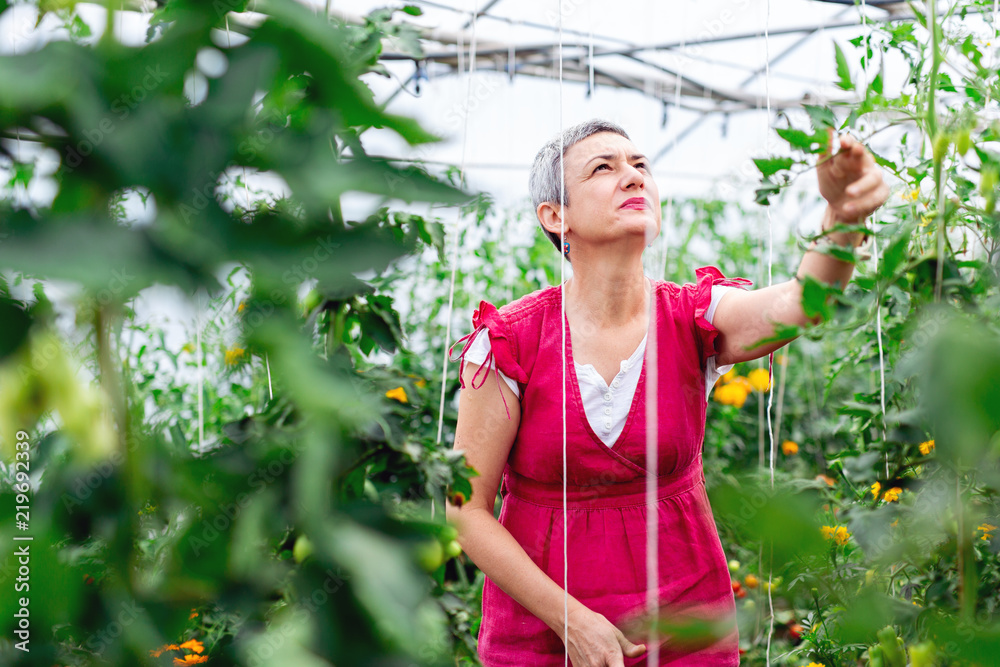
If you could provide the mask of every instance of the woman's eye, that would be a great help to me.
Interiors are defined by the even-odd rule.
[[[604,168],[609,168],[610,170],[610,166],[607,164],[600,164],[594,169],[594,173],[595,172],[599,170],[603,167]]]
[[[640,168],[648,170],[646,163],[642,162],[640,162],[635,165],[636,169]]]

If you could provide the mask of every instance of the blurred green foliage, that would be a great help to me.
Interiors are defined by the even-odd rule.
[[[420,569],[420,548],[442,541],[443,512],[435,520],[399,511],[373,494],[356,494],[354,471],[391,470],[408,498],[443,501],[445,487],[468,491],[469,469],[455,456],[404,430],[397,402],[385,395],[398,382],[366,359],[398,348],[402,335],[391,297],[357,275],[379,275],[397,259],[443,239],[440,222],[382,209],[365,220],[344,220],[340,195],[359,190],[393,201],[466,202],[470,196],[418,168],[401,168],[367,156],[360,138],[370,127],[388,128],[412,145],[435,140],[414,121],[382,111],[359,76],[380,70],[378,55],[393,12],[380,12],[361,27],[325,22],[297,2],[255,2],[263,22],[237,20],[246,2],[205,3],[174,0],[155,10],[145,47],[124,47],[108,31],[89,44],[82,29],[27,54],[0,58],[0,151],[10,174],[0,212],[0,264],[13,281],[0,284],[4,322],[0,431],[6,468],[0,498],[6,508],[29,504],[27,532],[6,509],[1,522],[3,586],[13,588],[18,565],[14,535],[30,535],[30,652],[14,649],[18,595],[0,597],[4,665],[166,664],[183,656],[210,656],[210,664],[369,665],[450,663],[449,605],[434,597],[435,583]],[[206,322],[182,348],[168,342],[158,324],[136,320],[133,298],[152,285],[174,286],[208,305]],[[38,279],[72,282],[72,336],[59,329],[60,314],[39,281],[26,298],[23,288]],[[280,179],[288,195],[278,199],[250,195],[248,172]],[[23,196],[37,181],[55,190],[49,203]],[[299,295],[310,287],[322,297],[300,304]],[[60,14],[71,28],[79,17],[63,8]],[[47,175],[35,168],[47,161],[58,165]]]

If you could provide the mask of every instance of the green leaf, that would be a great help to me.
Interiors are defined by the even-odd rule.
[[[770,205],[769,197],[778,194],[780,191],[780,186],[772,181],[768,177],[763,177],[761,187],[755,190],[755,203],[762,205]]]
[[[826,132],[815,132],[811,134],[804,131],[788,128],[776,128],[776,133],[783,139],[789,143],[791,147],[796,148],[808,153],[821,153],[825,150],[828,138]]]
[[[837,124],[835,116],[831,109],[827,107],[812,105],[802,105],[808,114],[813,128],[816,133],[825,133],[828,128],[837,129]]]
[[[764,177],[768,177],[779,171],[790,169],[794,163],[793,159],[789,157],[783,158],[769,158],[753,159],[753,161]]]
[[[834,42],[836,65],[836,72],[838,79],[836,85],[843,90],[854,90],[855,87],[851,77],[851,74],[847,59],[839,44]]]
[[[831,317],[833,306],[828,301],[828,294],[839,291],[817,280],[809,275],[805,275],[803,284],[801,305],[806,316],[811,319],[819,316],[824,322]]]

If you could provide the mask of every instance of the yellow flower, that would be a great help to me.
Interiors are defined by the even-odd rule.
[[[871,485],[871,492],[874,498],[877,499],[881,489],[881,483],[877,481]]]
[[[976,528],[984,533],[983,534],[980,539],[987,541],[992,540],[992,531],[997,530],[997,526],[992,525],[987,523],[983,523]]]
[[[921,189],[917,188],[903,195],[903,198],[911,201],[915,201],[919,198],[920,194],[920,190]]]
[[[786,455],[793,455],[797,454],[799,450],[799,445],[795,442],[790,440],[786,440],[781,444],[782,452]]]
[[[902,491],[901,487],[893,487],[887,490],[883,496],[883,500],[887,502],[894,502],[899,500],[899,496]]]
[[[237,312],[239,313],[243,311],[246,307],[246,305],[245,301],[241,301],[237,307]]]
[[[184,352],[191,353],[195,352],[194,345],[190,343],[186,343],[182,348],[181,351]]]
[[[768,390],[770,385],[770,374],[767,369],[759,368],[750,371],[747,376],[747,380],[749,381],[753,389],[759,392],[764,392]]]
[[[926,441],[919,444],[919,449],[920,453],[926,456],[935,449],[935,442],[932,438],[932,440]]]
[[[820,663],[812,662],[804,666],[805,667],[823,667],[825,666]]]
[[[889,525],[892,527],[897,527],[899,523],[899,519],[897,518]]]
[[[225,364],[230,365],[234,365],[239,364],[245,353],[244,348],[234,347],[225,351]]]
[[[717,386],[728,383],[734,380],[737,375],[737,372],[735,368],[731,368],[729,371],[722,375],[716,383],[716,387]]]
[[[408,399],[404,388],[401,386],[390,390],[385,393],[385,396],[388,398],[394,399],[402,403],[408,403]]]
[[[742,384],[735,382],[731,382],[715,389],[713,396],[716,401],[725,405],[730,405],[741,408],[745,402],[749,391]]]
[[[838,545],[842,545],[846,544],[851,535],[844,526],[823,526],[821,529],[824,539],[833,539]]]

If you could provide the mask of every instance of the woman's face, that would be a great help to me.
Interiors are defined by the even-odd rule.
[[[629,139],[614,133],[602,132],[593,135],[571,146],[566,152],[564,167],[569,205],[565,211],[567,227],[578,240],[591,241],[599,244],[634,237],[642,241],[643,245],[650,243],[660,231],[661,211],[658,190],[650,170],[649,161]]]

